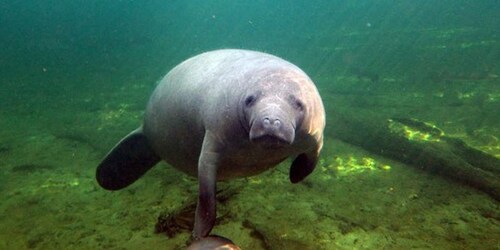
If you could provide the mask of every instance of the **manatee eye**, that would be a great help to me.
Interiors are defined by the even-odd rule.
[[[250,107],[255,103],[256,97],[255,95],[251,95],[249,96],[245,99],[244,103],[246,107]]]
[[[304,105],[300,100],[296,100],[295,103],[295,108],[300,111],[303,111],[304,109]]]
[[[302,101],[301,101],[294,96],[292,95],[291,94],[290,99],[291,103],[294,108],[299,111],[303,111],[305,107]]]

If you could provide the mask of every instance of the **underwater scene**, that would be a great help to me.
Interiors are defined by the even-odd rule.
[[[186,249],[195,240],[228,239],[241,249],[263,250],[334,249],[500,249],[500,1],[447,0],[435,1],[306,0],[202,1],[78,0],[66,1],[0,0],[0,249]],[[159,82],[170,70],[185,60],[202,53],[221,49],[240,49],[264,52],[293,63],[309,76],[319,92],[325,111],[322,151],[318,156],[297,151],[284,157],[273,155],[289,137],[284,137],[264,151],[238,151],[240,146],[250,150],[257,144],[234,133],[210,135],[193,142],[187,138],[200,132],[197,126],[181,126],[182,122],[209,120],[213,129],[227,126],[231,108],[214,105],[209,113],[177,114],[179,118],[166,121],[184,131],[152,145],[147,140],[162,138],[161,132],[136,131],[124,140],[127,145],[110,152],[119,141],[160,112],[174,112],[171,105],[147,113],[148,101]],[[217,182],[217,192],[210,191],[211,177],[196,178],[173,167],[151,152],[147,160],[149,165],[126,170],[127,185],[104,187],[95,169],[107,164],[111,166],[105,177],[115,173],[120,180],[120,163],[144,165],[144,159],[133,153],[114,158],[114,153],[144,152],[155,146],[176,153],[177,147],[212,153],[207,138],[222,138],[238,142],[221,152],[253,152],[239,155],[240,162],[275,163],[287,158],[275,167],[256,170],[254,175]],[[206,85],[190,93],[175,91],[169,96],[186,99],[185,110],[200,109],[199,97],[210,104],[222,100],[212,94],[222,90],[230,98],[243,90],[239,88],[221,87],[212,80],[222,73],[238,75],[245,67],[225,67],[215,75],[205,72],[216,64],[201,61],[179,78],[186,79],[210,75]],[[306,122],[315,119],[308,131],[316,136],[309,144],[320,145],[323,115],[309,111],[310,101],[296,101],[292,94],[296,112],[306,110]],[[200,166],[212,166],[219,161],[201,153],[187,155],[180,151],[175,161],[200,162]],[[220,168],[218,174],[238,175],[240,169]],[[305,134],[291,130],[291,141]],[[191,249],[217,249],[209,242],[203,247]],[[244,103],[250,107],[257,98],[247,98]],[[243,128],[233,128],[241,134],[249,135]],[[293,90],[299,96],[312,93]],[[274,143],[273,138],[264,138],[265,143]],[[269,68],[257,63],[253,67]]]

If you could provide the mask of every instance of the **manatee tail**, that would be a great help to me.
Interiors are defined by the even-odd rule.
[[[128,135],[119,142],[107,155],[102,161],[97,168],[96,174],[96,178],[100,186],[109,190],[118,190],[126,187],[136,181],[157,163],[162,159],[155,154],[148,142],[146,136],[142,133],[142,129],[139,128]]]

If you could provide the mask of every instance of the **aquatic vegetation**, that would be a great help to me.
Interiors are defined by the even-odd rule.
[[[424,141],[433,141],[437,142],[440,141],[440,137],[444,135],[444,132],[434,125],[430,123],[423,122],[413,119],[394,118],[388,120],[389,124],[388,126],[391,132],[403,135],[403,136],[409,140]]]
[[[329,179],[335,176],[339,177],[359,174],[367,172],[380,171],[387,171],[391,170],[391,166],[386,164],[381,163],[370,157],[366,157],[358,158],[353,156],[343,157],[338,156],[333,159],[333,160],[321,158],[319,163],[320,169],[325,174],[320,178],[325,179]]]

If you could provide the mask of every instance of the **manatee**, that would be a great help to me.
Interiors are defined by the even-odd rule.
[[[203,53],[188,59],[176,66],[161,80],[149,99],[141,126],[122,139],[105,157],[97,168],[96,179],[103,188],[110,190],[118,190],[126,187],[136,181],[161,160],[181,171],[198,179],[199,191],[193,234],[193,240],[199,240],[208,236],[214,226],[216,217],[216,181],[255,175],[273,167],[288,158],[293,158],[288,177],[292,183],[300,182],[314,170],[323,144],[323,133],[325,125],[325,113],[322,101],[318,91],[311,79],[298,67],[278,57],[260,52],[235,49],[224,49]]]

